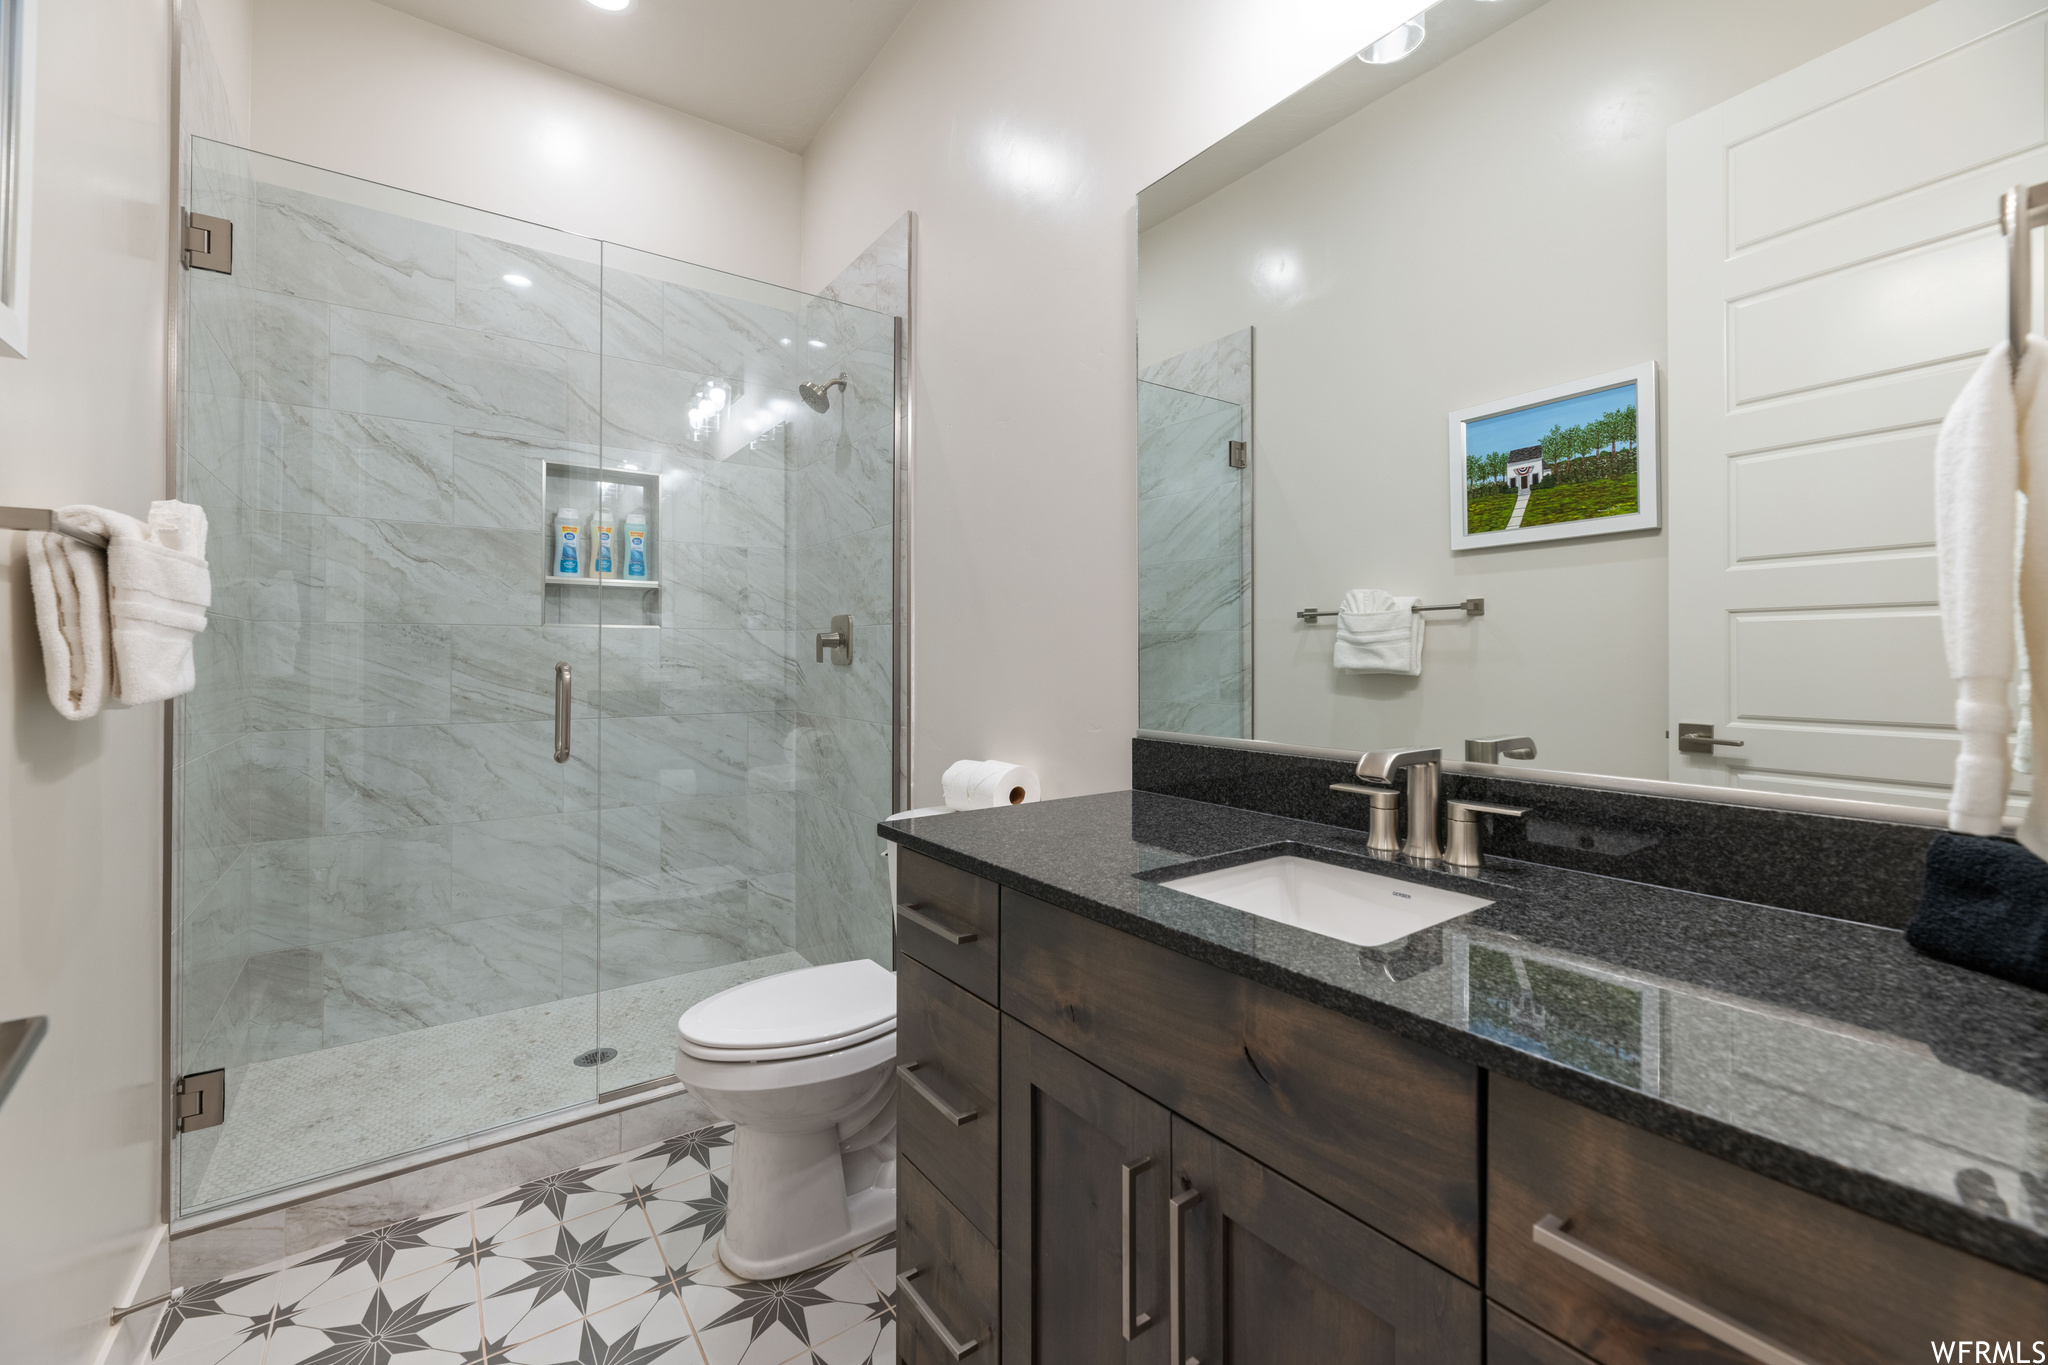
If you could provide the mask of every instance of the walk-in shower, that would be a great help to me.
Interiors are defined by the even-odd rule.
[[[873,830],[893,798],[898,324],[896,317],[199,140],[191,147],[187,208],[234,223],[232,272],[183,272],[180,496],[207,508],[216,603],[198,647],[198,686],[174,716],[173,1070],[226,1074],[226,1123],[177,1138],[174,1212],[190,1217],[670,1078],[676,1016],[703,995],[763,973],[890,952],[886,878]],[[597,551],[566,573],[556,551],[564,514],[596,534]],[[556,763],[557,665],[572,672],[571,752]],[[813,650],[835,616],[851,617],[855,650]],[[819,372],[844,378],[837,405],[798,394]]]

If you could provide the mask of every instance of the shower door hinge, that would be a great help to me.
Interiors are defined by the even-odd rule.
[[[1247,442],[1240,440],[1233,440],[1228,443],[1228,456],[1229,466],[1234,469],[1244,469],[1248,467],[1248,451]]]
[[[180,1077],[175,1086],[175,1128],[178,1133],[186,1133],[220,1125],[224,1120],[226,1081],[224,1068]]]
[[[232,274],[233,223],[229,220],[204,214],[187,212],[183,236],[183,256],[185,267]]]

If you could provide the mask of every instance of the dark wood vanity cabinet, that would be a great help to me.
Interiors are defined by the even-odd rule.
[[[1003,1242],[1003,1355],[1011,1362],[1059,1362],[1063,1365],[1166,1365],[1170,1358],[1163,1324],[1169,1309],[1165,1230],[1173,1119],[1165,1108],[1014,1020],[1003,1019],[1003,1219],[1013,1234]]]
[[[1646,1365],[1676,1360],[1741,1364],[1759,1358],[1690,1326],[1650,1302],[1642,1287],[1649,1280],[1685,1296],[1729,1323],[1820,1365],[1865,1365],[1926,1357],[1927,1342],[1965,1338],[2048,1342],[2048,1286],[1511,1080],[1494,1076],[1489,1086],[1487,1295],[1604,1365]],[[1558,1220],[1560,1232],[1605,1260],[1599,1274],[1536,1239],[1535,1230],[1547,1217]]]
[[[1638,1290],[1654,1280],[1816,1365],[1923,1359],[1929,1340],[2048,1340],[2048,1286],[1637,1129],[935,861],[900,849],[899,891],[920,910],[899,920],[899,1063],[913,1068],[899,1088],[901,1158],[900,1357],[920,1365],[963,1358],[1017,1365],[1219,1365],[1231,1361],[1526,1365],[1654,1365],[1758,1359],[1658,1308]],[[1573,1247],[1591,1248],[1605,1274],[1534,1235],[1549,1216]]]
[[[1174,1119],[1166,1230],[1169,1278],[1179,1272],[1181,1300],[1168,1302],[1168,1335],[1184,1334],[1172,1360],[1354,1362],[1358,1365],[1451,1365],[1482,1360],[1480,1291],[1181,1118]]]

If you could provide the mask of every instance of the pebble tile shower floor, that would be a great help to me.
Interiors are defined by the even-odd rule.
[[[192,1287],[164,1311],[152,1333],[147,1365],[672,1365],[894,1365],[894,1235],[813,1270],[774,1280],[747,1283],[726,1272],[715,1256],[725,1217],[732,1128],[718,1125],[418,1218],[407,1219],[268,1266]]]

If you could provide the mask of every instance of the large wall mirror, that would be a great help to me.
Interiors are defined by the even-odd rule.
[[[1529,736],[1536,768],[1932,807],[1946,804],[1956,743],[1936,598],[1931,456],[1939,420],[2008,317],[1999,194],[2048,178],[2048,5],[2038,0],[1440,0],[1406,26],[1142,192],[1138,207],[1140,729],[1347,749],[1423,744],[1463,758],[1466,740]],[[1710,726],[1717,745],[1679,740]]]

